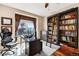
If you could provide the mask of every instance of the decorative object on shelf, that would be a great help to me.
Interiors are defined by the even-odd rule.
[[[64,36],[60,38],[64,41],[67,41],[66,37]]]
[[[10,32],[12,32],[12,27],[10,26],[1,26],[1,32],[2,30],[3,29],[5,28],[9,29]]]
[[[1,24],[4,25],[12,25],[12,18],[2,17],[1,18]]]

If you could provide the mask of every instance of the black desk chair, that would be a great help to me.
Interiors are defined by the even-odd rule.
[[[14,44],[10,42],[13,42],[13,40],[11,36],[13,34],[10,32],[2,32],[0,35],[2,40],[1,41],[1,45],[3,46],[4,50],[1,51],[2,56],[3,56],[7,53],[6,52],[10,51],[13,52],[14,55],[15,52],[11,50],[11,49],[17,45],[15,42],[17,41],[15,40]],[[5,48],[6,48],[6,49],[5,50]]]
[[[15,47],[17,45],[16,41],[14,43],[13,40],[11,40],[12,38],[9,37],[5,37],[7,40],[4,39],[4,40],[1,40],[1,44],[3,46],[4,49],[1,51],[2,56],[4,56],[9,51],[13,52],[13,55],[16,52],[12,51],[12,48]],[[11,40],[11,41],[10,40]]]

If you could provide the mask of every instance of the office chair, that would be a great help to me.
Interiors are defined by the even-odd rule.
[[[11,36],[13,34],[6,28],[4,29],[3,29],[1,34],[0,34],[2,41],[1,39],[1,44],[3,47],[4,48],[8,48],[1,51],[1,53],[3,57],[6,53],[6,52],[10,51],[13,52],[14,55],[15,52],[11,50],[12,48],[16,46],[16,43],[11,43],[13,40]]]

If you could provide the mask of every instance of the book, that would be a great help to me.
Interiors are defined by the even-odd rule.
[[[62,21],[62,24],[65,24],[65,21]]]
[[[53,24],[52,23],[48,23],[48,26],[52,26]]]
[[[65,19],[65,15],[64,14],[61,18],[61,19]]]
[[[57,39],[57,37],[56,36],[52,36],[52,41],[56,41]]]
[[[67,18],[71,18],[71,16],[69,15],[65,15],[65,20]]]
[[[72,29],[73,30],[75,30],[75,26],[73,24]]]
[[[70,38],[69,37],[65,37],[67,38],[67,42],[70,42]]]
[[[59,29],[62,30],[62,26],[60,26]]]
[[[57,35],[57,31],[53,31],[53,35]]]
[[[65,30],[68,30],[68,26],[65,26]]]
[[[48,35],[49,38],[52,38],[51,35]]]
[[[54,30],[57,30],[57,25],[54,25]]]
[[[76,12],[72,12],[68,14],[73,18],[75,18],[77,13]]]
[[[52,30],[52,27],[49,27],[49,30]]]
[[[52,21],[53,23],[55,20],[53,16]]]
[[[61,37],[63,41],[67,41],[66,38],[67,37],[62,36],[64,37]]]
[[[74,25],[70,25],[69,28],[69,30],[75,30],[75,26]]]
[[[48,39],[48,42],[51,42],[51,39]]]
[[[50,34],[52,34],[52,31],[47,32]]]
[[[75,12],[71,12],[73,13],[69,13],[62,16],[61,19],[73,18],[75,18],[77,13]]]

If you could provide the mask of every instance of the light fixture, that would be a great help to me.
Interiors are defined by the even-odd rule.
[[[45,3],[45,8],[47,8],[49,4],[50,3]]]

